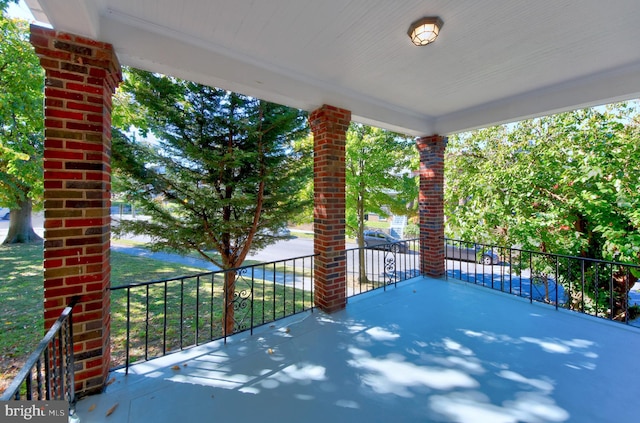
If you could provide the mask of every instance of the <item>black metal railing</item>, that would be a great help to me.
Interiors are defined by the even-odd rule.
[[[115,368],[127,367],[132,363],[151,359],[247,330],[252,332],[255,327],[313,308],[313,278],[314,256],[306,256],[297,258],[169,279],[111,287],[111,329],[112,363]]]
[[[73,308],[78,300],[74,299],[64,310],[40,342],[33,353],[27,359],[25,364],[2,395],[0,401],[21,400],[36,400],[40,401],[59,400],[68,401],[72,408],[75,403],[74,368],[73,327]]]
[[[346,249],[347,267],[347,297],[358,295],[373,290],[381,288],[386,290],[388,286],[420,275],[419,243],[417,238],[373,247]]]
[[[539,252],[445,238],[447,276],[512,294],[534,301],[547,303],[558,307],[628,324],[640,325],[640,321],[634,321],[640,314],[640,294],[635,300],[630,291],[640,275],[640,266],[627,263],[612,262],[595,259]]]

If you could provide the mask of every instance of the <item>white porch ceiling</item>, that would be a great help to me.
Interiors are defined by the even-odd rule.
[[[636,0],[472,0],[458,1],[436,0],[180,0],[25,0],[38,20],[49,23],[57,30],[74,33],[113,44],[121,63],[231,90],[310,111],[326,103],[351,110],[354,120],[414,135],[447,134],[556,112],[640,97],[640,2]],[[411,22],[424,16],[438,15],[445,21],[439,39],[427,47],[413,47],[406,33]]]

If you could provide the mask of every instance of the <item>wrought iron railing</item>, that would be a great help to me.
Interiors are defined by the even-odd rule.
[[[640,275],[640,266],[634,264],[613,262],[588,258],[547,253],[451,239],[445,239],[447,276],[527,298],[531,301],[544,302],[554,306],[632,325],[640,325],[640,321],[635,320],[640,314],[640,293],[636,297],[630,292]]]
[[[64,310],[40,342],[35,350],[28,358],[25,364],[2,395],[0,401],[21,400],[36,400],[40,401],[63,400],[70,402],[72,412],[75,401],[74,368],[73,327],[73,308],[77,302],[77,297]]]
[[[347,268],[347,297],[358,295],[373,290],[382,288],[386,290],[387,286],[396,284],[402,281],[416,277],[420,274],[419,243],[417,238],[394,243],[363,248],[355,248],[346,250]]]
[[[255,327],[313,308],[313,277],[314,255],[297,258],[169,279],[111,287],[111,327],[112,363],[115,368],[128,368],[129,364],[162,356],[170,352],[177,351],[248,330],[252,332]]]
[[[132,363],[148,360],[247,330],[252,332],[255,327],[310,309],[314,308],[313,287],[314,255],[254,265],[229,270],[209,272],[169,279],[111,287],[111,311],[112,363],[115,368],[127,368]],[[350,249],[345,251],[347,262],[347,297],[356,295],[375,289],[382,288],[419,275],[418,240],[405,240],[376,249]]]

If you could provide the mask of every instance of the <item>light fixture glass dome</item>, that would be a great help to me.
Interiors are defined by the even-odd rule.
[[[409,36],[414,45],[419,46],[427,45],[435,41],[438,36],[444,22],[438,17],[425,17],[412,23],[408,31]]]

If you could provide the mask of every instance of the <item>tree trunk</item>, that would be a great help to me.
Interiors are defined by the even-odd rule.
[[[4,245],[11,244],[41,242],[42,238],[36,234],[33,229],[31,216],[32,212],[32,200],[28,198],[20,203],[19,204],[19,208],[12,209],[10,215],[10,221],[8,233],[3,243]]]
[[[366,253],[365,249],[361,246],[359,249],[359,282],[362,284],[370,283],[366,273],[366,257],[365,253]]]
[[[613,272],[612,278],[613,282],[614,299],[613,300],[613,316],[614,320],[623,321],[632,320],[638,317],[638,309],[629,307],[629,298],[628,294],[638,280],[638,277],[632,274],[629,269],[620,268]]]
[[[225,335],[232,335],[235,330],[235,308],[234,310],[235,302],[235,282],[236,272],[232,271],[228,271],[224,273],[225,289],[225,311],[223,315],[223,326]]]
[[[369,283],[366,271],[366,258],[364,246],[364,201],[361,194],[360,196],[359,194],[357,202],[357,217],[358,221],[357,234],[357,239],[359,250],[358,249],[359,259],[359,283],[364,284]]]

